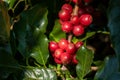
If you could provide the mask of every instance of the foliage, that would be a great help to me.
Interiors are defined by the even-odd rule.
[[[83,41],[84,45],[77,51],[77,55],[76,59],[78,60],[78,64],[76,65],[71,64],[66,66],[58,64],[55,63],[52,56],[49,51],[48,47],[50,41],[54,41],[58,42],[61,38],[65,38],[68,36],[66,33],[62,32],[60,23],[58,19],[58,13],[60,9],[60,8],[65,2],[65,0],[51,0],[53,1],[47,0],[1,0],[0,3],[0,31],[1,29],[0,36],[0,80],[119,80],[120,76],[120,52],[119,54],[120,46],[120,33],[119,35],[120,30],[119,25],[120,27],[120,1],[118,0],[102,0],[97,2],[97,0],[93,0],[93,6],[99,8],[102,12],[102,16],[103,17],[98,20],[92,19],[95,21],[86,29],[86,33],[83,36],[79,37],[73,37],[72,42]]]

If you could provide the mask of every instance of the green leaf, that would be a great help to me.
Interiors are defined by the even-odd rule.
[[[120,0],[110,0],[108,11],[108,26],[110,31],[111,41],[112,39],[113,48],[114,48],[119,61],[119,67],[120,65],[120,33],[119,35],[120,31]],[[119,70],[120,72],[120,67]]]
[[[17,62],[12,56],[10,52],[9,52],[4,48],[0,48],[0,79],[5,79],[11,74],[18,71],[19,70],[21,70],[21,68],[19,64]]]
[[[106,57],[104,62],[105,63],[98,68],[100,68],[97,72],[95,76],[95,80],[111,80],[107,78],[109,78],[116,72],[118,71],[119,67],[117,58],[114,56],[108,56],[110,57]],[[115,78],[114,80],[116,80]]]
[[[76,67],[77,77],[78,75],[79,80],[85,80],[83,79],[84,77],[89,71],[91,67],[91,65],[93,61],[93,57],[94,55],[92,51],[83,46],[77,51],[76,55],[77,53],[76,59],[77,57],[78,63],[78,65]]]
[[[59,20],[56,20],[55,23],[54,27],[52,31],[49,36],[50,40],[52,40],[57,42],[62,38],[66,38],[66,34],[61,30],[61,23],[60,25]]]
[[[48,11],[46,7],[45,7],[41,4],[37,5],[36,5],[31,9],[27,12],[28,18],[28,24],[29,22],[30,26],[34,26],[40,30],[41,32],[45,33],[46,32],[46,28],[48,23],[47,17]]]
[[[57,78],[56,73],[52,70],[48,68],[47,69],[45,68],[39,68],[35,67],[33,68],[27,68],[24,72],[24,79],[22,80],[57,80]]]
[[[42,33],[39,33],[38,39],[36,40],[37,42],[35,46],[34,45],[31,52],[31,56],[40,64],[44,65],[45,68],[45,65],[49,56],[48,44],[48,40],[46,36]]]
[[[83,36],[78,38],[79,37],[73,37],[73,41],[72,39],[73,42],[82,41],[86,40],[96,34],[96,32],[85,32],[87,33]]]

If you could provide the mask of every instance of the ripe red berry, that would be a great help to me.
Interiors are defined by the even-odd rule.
[[[59,18],[64,21],[66,21],[70,19],[71,15],[68,10],[61,10],[59,13]]]
[[[54,58],[55,63],[60,64],[62,64],[61,60],[57,58]]]
[[[70,11],[68,12],[71,13],[72,13],[73,9],[71,5],[69,4],[64,4],[61,9],[64,10]]]
[[[73,65],[74,64],[78,64],[78,60],[76,58],[76,54],[74,54],[72,60]]]
[[[92,22],[93,19],[91,15],[89,14],[84,14],[80,16],[80,20],[79,18],[81,24],[85,26],[89,26]]]
[[[61,39],[58,44],[61,49],[65,50],[66,49],[68,45],[68,41],[65,39]]]
[[[59,48],[58,43],[54,41],[51,41],[49,44],[49,48],[50,52],[54,52],[55,50]]]
[[[75,45],[78,50],[83,44],[83,42],[82,41],[78,41]]]
[[[81,25],[78,25],[74,26],[73,30],[73,34],[76,36],[80,36],[80,35],[84,34],[84,27]]]
[[[54,53],[54,57],[60,59],[61,54],[64,52],[63,49],[57,48],[59,49],[56,49]]]
[[[66,52],[63,52],[65,53],[61,54],[61,60],[62,64],[66,65],[70,63],[72,59],[71,55]]]
[[[76,15],[75,15],[71,17],[70,22],[75,25],[79,24],[79,17]]]
[[[67,49],[66,47],[66,52],[71,55],[71,54],[75,54],[76,50],[76,48],[74,44],[73,43],[69,43]]]
[[[85,9],[81,8],[79,8],[78,12],[78,16],[82,16],[81,15],[86,13]]]
[[[90,3],[94,0],[84,0],[85,3]]]
[[[62,27],[62,31],[68,33],[72,31],[73,27],[71,23],[67,21],[65,21],[64,23],[63,21]]]

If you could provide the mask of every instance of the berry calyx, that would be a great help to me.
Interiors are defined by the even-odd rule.
[[[84,27],[81,25],[78,25],[74,26],[73,30],[73,34],[76,36],[82,36],[80,35],[84,34]]]
[[[71,23],[67,21],[65,22],[63,22],[62,27],[62,31],[68,33],[70,33],[72,31],[73,27]]]
[[[80,16],[80,20],[79,18],[81,24],[85,26],[89,26],[92,22],[93,19],[91,15],[89,14],[84,14]]]

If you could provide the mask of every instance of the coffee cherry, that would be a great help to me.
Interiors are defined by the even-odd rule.
[[[73,9],[71,5],[69,4],[64,4],[61,9],[64,10],[70,11],[68,12],[71,13],[72,13]]]
[[[78,50],[83,44],[83,42],[82,41],[78,41],[75,45]]]
[[[93,19],[91,15],[89,14],[84,14],[80,16],[80,20],[79,18],[81,24],[85,26],[89,26],[92,22]]]
[[[60,64],[62,64],[61,60],[57,58],[54,58],[55,63]]]
[[[94,0],[84,0],[85,3],[90,3]]]
[[[57,48],[59,49],[56,49],[54,53],[54,57],[60,59],[61,54],[64,52],[63,49]]]
[[[63,38],[63,39],[60,40],[58,44],[61,49],[65,50],[68,46],[68,41],[67,40]]]
[[[64,23],[63,21],[62,27],[62,31],[66,33],[70,33],[72,31],[73,27],[71,23],[67,21],[65,21]]]
[[[85,8],[84,8],[87,13],[92,14],[94,13],[94,8],[91,6],[85,6]]]
[[[64,21],[66,21],[70,19],[71,15],[68,10],[61,10],[59,13],[59,18]]]
[[[82,16],[81,15],[86,13],[86,10],[82,8],[79,8],[78,12],[78,16]]]
[[[72,60],[73,65],[74,64],[78,64],[78,60],[76,58],[76,54],[74,54]]]
[[[54,41],[51,41],[49,44],[49,48],[50,52],[54,52],[55,50],[59,48],[58,43]]]
[[[61,53],[61,60],[62,64],[66,65],[70,63],[72,58],[71,55],[66,52],[65,51],[62,55]]]
[[[84,34],[84,29],[82,25],[78,25],[74,26],[73,30],[73,34],[76,36],[80,36],[80,35]]]
[[[67,49],[66,47],[66,52],[70,54],[71,56],[71,54],[75,54],[76,50],[76,48],[74,44],[73,43],[69,43]]]
[[[79,17],[76,15],[75,15],[71,17],[70,22],[75,25],[79,24]]]

